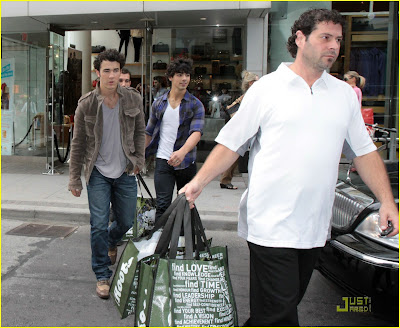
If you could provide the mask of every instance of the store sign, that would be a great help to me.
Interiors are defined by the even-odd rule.
[[[10,58],[6,59],[2,59],[1,80],[1,155],[11,155],[12,153],[13,132],[14,110],[14,80],[15,62],[14,58]]]

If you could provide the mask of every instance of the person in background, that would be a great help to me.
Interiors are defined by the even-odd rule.
[[[399,230],[399,215],[384,164],[365,128],[357,98],[350,86],[327,73],[339,55],[345,21],[338,11],[325,9],[314,9],[304,12],[294,23],[286,46],[294,59],[294,63],[281,63],[276,71],[264,76],[250,88],[244,97],[238,112],[221,130],[216,139],[217,144],[193,180],[178,192],[184,193],[191,207],[206,185],[229,167],[250,147],[248,188],[243,195],[240,202],[238,232],[241,237],[247,240],[250,253],[250,318],[245,325],[259,327],[282,326],[288,327],[299,326],[297,307],[305,293],[321,250],[330,236],[330,227],[339,163],[343,144],[346,139],[355,154],[354,163],[361,177],[380,202],[380,229],[386,230],[390,220],[394,229],[388,236],[395,236]]]
[[[154,98],[153,101],[157,100],[157,99],[168,91],[165,79],[163,76],[155,76],[153,79],[153,87],[152,91],[153,97]]]
[[[82,189],[81,172],[84,166],[84,175],[86,180],[90,214],[92,262],[92,268],[97,278],[96,292],[99,297],[105,299],[109,298],[111,271],[108,267],[115,263],[117,255],[117,244],[132,225],[135,215],[137,195],[137,187],[135,174],[139,173],[144,164],[144,158],[145,128],[141,97],[136,90],[129,90],[119,85],[119,80],[121,69],[125,63],[125,57],[115,49],[109,49],[99,54],[94,61],[94,67],[99,80],[95,89],[80,98],[74,119],[74,134],[71,145],[69,180],[68,188],[75,197],[80,197]],[[115,220],[109,227],[110,201],[115,212]]]
[[[167,67],[167,76],[171,84],[171,90],[163,95],[153,102],[151,113],[146,129],[146,158],[156,154],[156,163],[154,175],[154,181],[157,201],[156,220],[162,215],[172,202],[173,192],[176,183],[177,191],[191,180],[197,172],[196,163],[196,146],[200,139],[203,131],[205,112],[203,104],[194,96],[187,91],[192,71],[192,59],[177,58]]]
[[[119,79],[119,83],[121,87],[125,87],[127,88],[131,86],[131,74],[129,70],[125,68],[123,68],[122,67],[121,72]]]
[[[226,107],[227,116],[228,114],[232,118],[235,114],[239,108],[242,100],[244,96],[247,91],[259,78],[255,73],[249,72],[245,70],[241,73],[242,79],[242,83],[241,87],[243,94],[232,103]],[[220,183],[220,187],[224,189],[236,190],[238,188],[231,184],[234,172],[238,164],[239,159],[238,158],[221,176]]]
[[[356,94],[361,108],[362,104],[362,91],[360,91],[364,88],[366,81],[364,77],[360,75],[355,71],[348,71],[344,76],[344,81],[348,83],[352,87]]]

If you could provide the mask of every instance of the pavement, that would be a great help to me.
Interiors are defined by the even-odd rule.
[[[86,187],[79,198],[74,197],[68,190],[69,168],[68,163],[55,168],[63,174],[45,175],[41,173],[47,172],[45,164],[41,163],[29,162],[29,158],[25,160],[5,160],[3,155],[1,177],[1,199],[2,215],[8,218],[16,218],[26,220],[42,220],[40,219],[77,223],[89,223],[89,216],[88,201]],[[237,211],[241,196],[247,187],[247,174],[233,177],[233,184],[239,188],[234,190],[221,189],[217,178],[205,187],[196,204],[206,229],[213,230],[237,230]],[[143,177],[154,198],[155,192],[153,178],[153,172],[148,172],[148,175]],[[146,191],[142,188],[143,195],[147,197]],[[85,180],[82,176],[83,185]]]

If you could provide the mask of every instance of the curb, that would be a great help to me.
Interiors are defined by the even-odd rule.
[[[1,204],[1,215],[5,218],[26,221],[36,221],[41,220],[64,223],[83,224],[90,224],[90,214],[88,208],[75,208],[34,206],[9,204]],[[203,211],[199,211],[205,229],[219,231],[237,231],[237,213],[231,212]]]

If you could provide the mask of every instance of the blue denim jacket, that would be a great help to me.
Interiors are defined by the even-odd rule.
[[[186,141],[192,133],[198,131],[203,134],[205,111],[204,107],[201,101],[187,91],[186,92],[181,102],[179,112],[179,124],[177,136],[174,146],[174,151],[179,150],[184,145]],[[146,157],[156,154],[158,148],[160,137],[160,130],[162,119],[168,105],[168,92],[159,98],[153,103],[151,115],[148,122],[145,133],[153,138],[146,150]],[[187,153],[181,164],[174,169],[185,169],[196,160],[196,146],[191,151]]]

